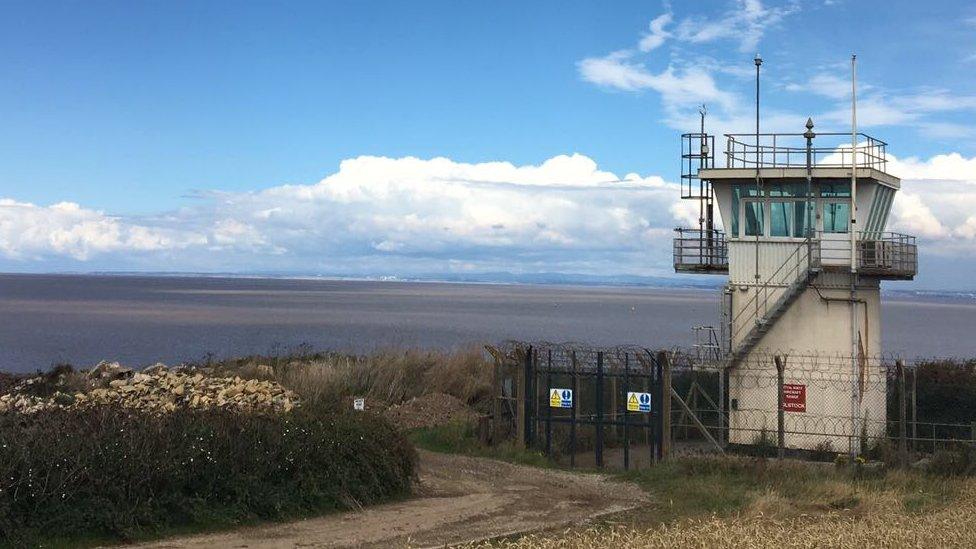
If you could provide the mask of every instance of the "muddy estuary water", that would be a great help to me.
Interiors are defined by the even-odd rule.
[[[176,277],[0,275],[0,371],[28,371],[65,361],[84,367],[105,358],[133,365],[199,359],[209,354],[217,356],[283,352],[304,343],[316,348],[358,352],[387,347],[449,347],[511,339],[586,342],[596,344],[638,344],[653,348],[691,344],[694,324],[718,324],[720,294],[715,290],[558,286]],[[976,301],[970,298],[887,297],[883,309],[885,351],[901,353],[907,358],[935,356],[976,356]]]

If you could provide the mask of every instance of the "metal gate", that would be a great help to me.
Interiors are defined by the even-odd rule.
[[[521,397],[518,431],[526,446],[540,449],[552,460],[572,466],[621,467],[627,470],[633,466],[649,465],[661,459],[665,451],[663,402],[667,394],[662,393],[665,357],[640,348],[592,348],[569,345],[536,344],[522,347],[512,354],[522,371],[517,377],[525,382],[517,398]]]

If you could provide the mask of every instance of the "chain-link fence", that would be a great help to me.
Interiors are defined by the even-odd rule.
[[[790,351],[755,353],[731,367],[720,357],[703,354],[699,348],[691,351],[660,351],[636,347],[599,348],[577,344],[511,343],[496,352],[495,439],[511,439],[542,450],[555,459],[576,465],[583,453],[592,452],[586,464],[602,465],[606,454],[622,451],[625,466],[634,445],[645,445],[651,462],[659,452],[678,451],[788,453],[824,458],[840,454],[854,454],[906,461],[910,453],[930,453],[949,445],[976,442],[976,360],[933,359],[905,361],[892,356],[881,357],[830,355]],[[629,397],[647,393],[654,404],[646,415],[628,408]],[[553,403],[553,391],[566,391],[566,403]],[[661,431],[661,442],[657,441],[656,428]]]
[[[702,439],[702,426],[723,446],[770,451],[777,448],[822,454],[853,453],[864,455],[911,451],[929,453],[943,446],[976,442],[976,360],[936,359],[905,361],[892,356],[877,357],[788,352],[754,353],[731,369],[720,361],[703,361],[693,352],[672,352],[672,385],[690,410],[686,413],[676,405],[672,423],[676,440]]]

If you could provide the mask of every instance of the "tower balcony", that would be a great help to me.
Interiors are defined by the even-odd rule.
[[[674,269],[678,272],[705,274],[729,274],[728,247],[724,232],[717,230],[708,230],[676,228],[673,242]]]
[[[918,254],[915,236],[889,232],[863,232],[858,235],[856,250],[856,266],[860,274],[887,280],[911,280],[916,276],[918,268]],[[729,249],[730,245],[724,232],[677,228],[673,243],[673,257],[675,271],[681,273],[714,274],[730,274]],[[827,271],[849,271],[851,267],[851,242],[849,233],[826,233],[821,231],[810,241],[811,251],[810,266]],[[767,238],[759,239],[758,244],[765,250],[763,254],[773,260],[798,247],[808,246],[806,239]],[[754,251],[758,241],[751,239],[738,239],[731,242],[739,271],[746,269],[751,274],[755,259]]]
[[[889,280],[912,280],[918,273],[918,256],[916,240],[914,236],[890,232],[863,232],[858,234],[856,245],[856,261],[857,269],[860,274]],[[848,234],[829,234],[819,233],[815,247],[819,263],[825,270],[848,270],[851,265],[851,243]]]

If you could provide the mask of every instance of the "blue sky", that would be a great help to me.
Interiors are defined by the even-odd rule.
[[[365,275],[457,271],[569,272],[662,275],[669,271],[668,230],[688,218],[671,186],[678,176],[677,135],[694,121],[697,103],[709,104],[711,131],[750,130],[752,55],[763,53],[764,122],[770,130],[799,131],[808,115],[823,129],[846,130],[849,53],[858,52],[862,130],[887,140],[906,184],[893,227],[919,235],[932,251],[928,287],[965,285],[940,266],[960,250],[976,250],[976,121],[976,4],[897,2],[723,0],[715,2],[144,2],[5,2],[0,28],[0,271],[88,270],[269,271]]]

